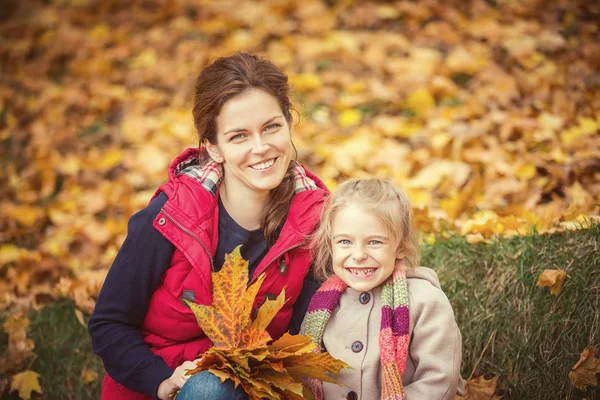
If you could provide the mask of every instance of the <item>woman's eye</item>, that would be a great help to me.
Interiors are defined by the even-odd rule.
[[[269,125],[268,125],[263,129],[266,131],[272,131],[276,129],[281,127],[282,126],[278,123],[274,123]]]
[[[230,137],[230,141],[240,141],[245,138],[246,135],[242,133],[239,133]]]

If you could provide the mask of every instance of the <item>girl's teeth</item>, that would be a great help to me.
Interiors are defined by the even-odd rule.
[[[375,271],[375,269],[349,269],[349,271],[352,275],[361,276],[365,276]]]

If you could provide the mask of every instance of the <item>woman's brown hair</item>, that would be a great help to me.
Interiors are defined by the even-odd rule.
[[[231,98],[253,88],[260,89],[272,95],[277,101],[290,128],[292,124],[292,107],[289,97],[289,90],[288,78],[282,71],[269,61],[254,55],[246,53],[237,53],[231,56],[219,58],[210,65],[203,69],[197,79],[195,88],[193,114],[194,123],[198,133],[200,146],[207,141],[212,144],[217,144],[217,118],[223,105]],[[294,182],[291,162],[287,172],[279,186],[271,191],[261,218],[261,227],[269,247],[274,244],[285,221],[294,192]]]

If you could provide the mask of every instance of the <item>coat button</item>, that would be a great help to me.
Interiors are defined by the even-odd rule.
[[[356,392],[352,391],[349,391],[346,397],[347,400],[358,400],[358,396]]]
[[[161,217],[158,222],[159,225],[161,226],[165,225],[166,221],[167,220],[163,217]]]
[[[363,347],[363,346],[362,342],[358,341],[354,341],[356,342],[352,343],[351,350],[356,353],[362,351]]]
[[[360,303],[364,305],[365,304],[366,304],[370,301],[370,297],[371,297],[369,293],[365,292],[364,292],[360,294],[359,299]]]

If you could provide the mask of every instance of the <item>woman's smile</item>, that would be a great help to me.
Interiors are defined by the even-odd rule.
[[[271,158],[266,161],[262,161],[258,163],[249,166],[251,168],[258,171],[265,171],[270,170],[272,166],[273,166],[277,159],[278,158]]]

